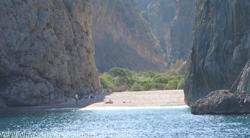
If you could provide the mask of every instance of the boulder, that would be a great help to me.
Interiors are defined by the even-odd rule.
[[[192,105],[191,106],[191,112],[194,114],[245,114],[250,113],[250,94],[244,93],[234,93],[228,90],[219,90],[211,92],[209,95],[208,95],[205,97],[198,100]]]

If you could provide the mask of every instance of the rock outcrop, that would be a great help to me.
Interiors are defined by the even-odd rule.
[[[248,98],[247,98],[247,103],[243,105],[239,104],[242,99],[240,95],[248,95],[249,91],[249,65],[248,61],[250,58],[250,35],[249,31],[250,27],[250,18],[248,15],[250,12],[250,1],[238,0],[204,0],[202,1],[196,0],[196,17],[194,25],[194,37],[191,58],[191,63],[185,87],[185,99],[187,103],[193,107],[195,112],[206,113],[243,113],[245,112],[250,113],[245,108],[250,107],[248,103]],[[227,89],[229,92],[220,92],[215,90]],[[209,107],[219,107],[215,109],[208,109]],[[201,98],[203,98],[202,100],[196,101]],[[232,106],[227,108],[228,105]]]
[[[196,101],[191,107],[191,112],[194,114],[243,114],[250,113],[250,94],[242,93],[236,93],[226,90],[218,90],[212,92],[208,95],[207,96]]]
[[[160,43],[152,31],[150,27],[136,9],[135,5],[133,0],[91,0],[92,4],[93,22],[93,37],[95,45],[96,55],[96,60],[97,68],[101,71],[107,71],[113,67],[124,67],[132,69],[149,70],[164,70],[166,66],[165,61],[165,54],[163,50],[160,46]]]
[[[1,0],[0,3],[0,60],[0,97],[7,106],[29,106],[60,103],[73,100],[74,95],[78,94],[80,98],[87,94],[98,91],[99,86],[95,68],[94,51],[92,41],[91,21],[90,10],[90,4],[89,0],[7,0]]]
[[[239,79],[236,80],[232,88],[232,90],[237,91],[235,92],[246,93],[250,93],[250,62],[249,60],[243,69],[240,75],[239,74]]]

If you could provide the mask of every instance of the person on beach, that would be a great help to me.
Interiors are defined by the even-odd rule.
[[[79,98],[78,94],[75,94],[75,98],[76,104],[78,104]]]
[[[88,99],[89,98],[90,99],[94,99],[95,97],[93,95],[89,95]]]

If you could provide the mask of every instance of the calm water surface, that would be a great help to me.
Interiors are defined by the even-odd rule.
[[[226,138],[250,137],[250,115],[238,116],[199,116],[190,114],[189,108],[171,108],[169,109],[142,109],[120,110],[103,110],[81,111],[52,111],[32,112],[0,113],[0,137],[15,137],[19,138],[28,137],[46,137],[51,138],[55,137],[86,138],[162,138],[174,137],[181,138],[190,137],[196,138],[217,137]]]

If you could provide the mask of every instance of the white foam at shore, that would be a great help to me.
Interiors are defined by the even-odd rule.
[[[89,110],[126,110],[141,109],[175,109],[184,108],[188,108],[188,106],[187,105],[183,105],[181,106],[140,106],[142,107],[138,106],[139,107],[135,106],[134,107],[124,106],[117,106],[101,107],[87,107],[79,109],[80,111]]]

